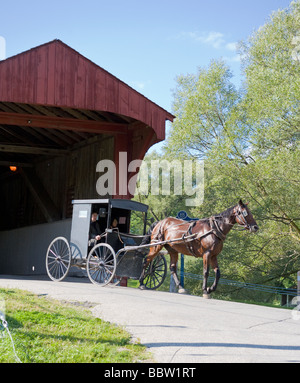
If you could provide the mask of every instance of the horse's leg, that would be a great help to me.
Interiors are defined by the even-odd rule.
[[[177,270],[178,254],[175,250],[171,248],[171,246],[166,245],[165,247],[167,250],[170,256],[170,267],[171,275],[173,278],[178,289],[178,293],[182,294],[186,294],[187,292],[180,284],[180,282],[177,275]]]
[[[210,261],[211,266],[214,270],[215,274],[215,279],[213,285],[209,288],[207,290],[209,294],[212,292],[216,291],[219,280],[221,275],[218,264],[216,256],[211,258],[211,263]]]
[[[203,292],[203,296],[206,297],[209,295],[209,291],[207,287],[207,283],[209,274],[209,269],[211,258],[211,254],[209,250],[208,252],[204,253],[203,258],[203,288],[202,286]]]
[[[147,267],[158,254],[161,250],[164,247],[160,245],[159,246],[151,247],[148,256],[145,258],[143,268],[141,275],[139,279],[140,284],[139,288],[141,289],[145,289],[144,282],[143,284],[145,277],[145,272]]]

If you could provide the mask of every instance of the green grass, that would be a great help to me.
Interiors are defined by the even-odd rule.
[[[123,329],[100,319],[93,317],[89,309],[79,305],[75,306],[69,303],[64,303],[35,295],[24,291],[5,289],[0,289],[0,307],[5,307],[6,320],[15,344],[16,352],[20,360],[25,363],[128,363],[149,361],[150,356],[145,347],[137,343],[132,343],[130,334]],[[0,363],[10,363],[16,361],[9,336],[1,327],[0,320]]]

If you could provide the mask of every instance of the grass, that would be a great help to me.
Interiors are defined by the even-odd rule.
[[[5,314],[11,334],[15,344],[16,352],[20,360],[25,363],[128,363],[149,361],[149,354],[144,346],[137,343],[132,343],[130,334],[123,329],[100,319],[93,317],[89,309],[79,305],[75,306],[69,303],[64,303],[29,293],[24,291],[7,289],[0,289],[0,308],[5,306]],[[11,363],[16,361],[11,341],[7,333],[2,329],[0,320],[0,363]]]

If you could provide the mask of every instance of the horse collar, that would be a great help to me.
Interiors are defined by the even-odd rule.
[[[210,220],[210,225],[213,232],[221,241],[225,241],[226,237],[220,228],[218,223],[215,218],[216,217],[210,217],[209,222]]]

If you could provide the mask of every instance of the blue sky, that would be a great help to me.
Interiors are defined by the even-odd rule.
[[[0,34],[6,41],[6,58],[54,39],[58,38],[144,95],[172,113],[173,90],[176,85],[175,77],[181,74],[195,73],[200,66],[207,66],[212,59],[223,57],[231,67],[238,86],[240,79],[240,63],[234,47],[237,42],[245,39],[266,22],[273,11],[289,7],[291,0],[153,0],[149,1],[139,0],[91,0],[79,1],[61,0],[41,1],[34,0],[22,1],[13,0],[2,2],[0,9]]]

